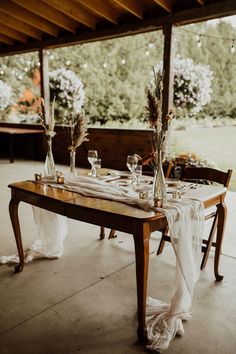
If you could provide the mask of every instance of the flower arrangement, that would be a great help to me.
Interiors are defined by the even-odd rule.
[[[153,194],[154,207],[162,207],[165,205],[167,198],[167,193],[165,179],[163,171],[162,163],[166,153],[168,133],[169,125],[174,115],[171,109],[167,115],[163,115],[162,108],[162,93],[163,89],[162,76],[157,76],[154,67],[153,70],[153,74],[154,80],[152,86],[149,87],[147,93],[147,107],[146,105],[147,118],[149,125],[152,131],[151,136],[152,153],[143,158],[143,164],[147,163],[151,163],[154,169]]]
[[[45,134],[50,136],[53,137],[54,137],[56,133],[54,130],[55,125],[54,110],[55,102],[55,98],[54,96],[52,104],[49,110],[49,116],[48,118],[45,109],[45,103],[43,98],[41,98],[41,102],[39,116],[40,123],[44,129],[45,130]]]
[[[157,164],[158,152],[162,152],[162,158],[164,158],[166,154],[166,141],[167,143],[169,125],[174,116],[172,109],[169,110],[168,114],[163,117],[162,110],[162,93],[163,89],[162,76],[157,76],[154,67],[153,69],[154,81],[150,87],[148,88],[147,95],[146,117],[152,131],[151,138],[152,152],[143,158],[143,164],[146,164],[152,161]]]
[[[57,97],[57,103],[55,108],[56,112],[56,117],[57,121],[63,122],[65,114],[67,116],[72,110],[76,113],[81,112],[82,107],[84,103],[85,96],[82,82],[78,76],[71,70],[66,70],[64,67],[59,69],[55,70],[50,73],[50,92],[52,97]]]
[[[189,113],[194,114],[200,112],[203,106],[210,102],[211,98],[212,91],[211,84],[213,78],[213,74],[208,65],[200,64],[195,64],[192,59],[188,58],[183,59],[177,56],[174,61],[174,104],[177,110],[182,116],[185,110]],[[158,77],[161,77],[162,73],[162,62],[155,67],[155,69]]]
[[[69,127],[68,132],[70,143],[68,147],[69,151],[76,151],[77,148],[84,142],[90,140],[87,138],[88,134],[86,120],[85,116],[83,114],[79,113],[75,118],[75,119],[69,121]]]
[[[1,79],[0,81],[0,111],[2,111],[8,107],[10,103],[12,92],[12,90],[10,86],[2,81]]]

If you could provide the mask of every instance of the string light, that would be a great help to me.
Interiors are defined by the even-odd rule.
[[[197,38],[197,47],[200,48],[202,47],[201,36],[203,35],[199,34]]]
[[[211,38],[215,38],[218,40],[226,41],[230,41],[232,43],[230,47],[230,51],[232,54],[236,52],[236,46],[235,44],[236,38],[229,38],[221,37],[213,35],[209,35],[204,33],[197,33],[189,29],[184,29],[185,32],[190,32],[196,36],[196,44],[198,48],[202,48],[202,38],[205,37]],[[150,49],[156,48],[155,47],[155,43],[151,42],[150,43],[140,46],[137,47],[133,49],[127,50],[122,51],[126,55],[131,52],[133,52],[139,50],[145,49],[144,53],[146,57],[150,56]],[[108,64],[106,60],[102,65],[102,66],[105,70],[108,66]],[[123,56],[121,59],[121,64],[124,65],[126,64],[126,60]],[[88,65],[89,64],[85,63],[81,66],[85,69],[87,69]],[[178,36],[175,36],[174,41],[179,42]],[[69,65],[71,61],[67,61],[65,65]],[[53,55],[50,55],[50,59],[51,57]]]
[[[66,63],[67,66],[69,66],[71,62],[69,61],[71,60],[67,60]]]
[[[230,51],[233,55],[235,52],[235,46],[234,41],[233,39],[232,44],[230,50]]]

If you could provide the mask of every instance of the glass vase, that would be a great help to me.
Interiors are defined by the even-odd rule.
[[[163,170],[162,157],[162,152],[161,150],[156,153],[156,158],[154,170],[153,191],[153,196],[154,206],[162,208],[165,204],[167,200],[167,190],[165,178]]]
[[[76,168],[75,163],[76,165],[76,150],[70,150],[70,176],[71,178],[75,178],[77,175]]]
[[[52,136],[47,134],[46,133],[47,145],[47,150],[45,163],[44,168],[44,177],[48,179],[55,179],[56,175],[56,172],[54,160],[52,152]]]

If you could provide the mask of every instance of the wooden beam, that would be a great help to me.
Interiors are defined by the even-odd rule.
[[[155,4],[156,2],[157,4],[168,12],[171,13],[172,11],[172,4],[170,0],[154,0]]]
[[[137,20],[131,23],[117,26],[112,25],[100,31],[92,32],[92,31],[80,34],[79,33],[72,36],[67,35],[59,38],[47,39],[39,42],[35,42],[19,45],[12,47],[0,48],[0,56],[15,54],[37,50],[41,47],[44,48],[53,48],[65,46],[92,42],[119,37],[158,30],[160,30],[166,23],[170,23],[178,25],[188,24],[211,19],[227,16],[236,15],[236,0],[229,0],[223,3],[219,3],[212,5],[207,5],[189,10],[174,13],[144,21]],[[50,0],[51,2],[55,0]]]
[[[170,108],[173,107],[173,98],[174,76],[174,43],[173,28],[172,24],[167,24],[163,26],[164,42],[163,65],[164,76],[163,81],[163,101],[162,114],[164,118],[168,113]]]
[[[50,0],[50,6],[51,6],[67,15],[69,17],[79,22],[92,29],[95,29],[96,25],[96,20],[94,16],[89,13],[72,0],[62,0],[64,1],[58,0]],[[43,0],[43,1],[48,3],[48,0]]]
[[[11,38],[19,41],[25,43],[27,43],[27,36],[26,36],[20,32],[16,30],[9,27],[3,23],[1,23],[1,33],[5,35],[6,35]]]
[[[50,95],[49,78],[49,74],[48,55],[47,50],[41,49],[39,51],[40,69],[40,73],[41,77],[40,81],[41,91],[41,97],[45,98],[44,99],[45,111],[46,118],[46,121],[49,121],[50,107]]]
[[[40,30],[53,36],[57,37],[58,33],[58,27],[45,20],[20,6],[10,1],[0,0],[0,7],[1,11],[17,19],[29,24],[30,25]]]
[[[114,0],[114,2],[118,4],[121,7],[134,15],[139,18],[142,19],[143,15],[143,1],[137,0]]]
[[[40,16],[58,26],[64,29],[74,33],[77,25],[76,21],[70,19],[57,10],[51,7],[49,1],[48,3],[44,3],[40,1],[30,0],[10,0],[22,7],[31,11],[36,15],[40,14]]]
[[[3,34],[0,34],[0,42],[2,42],[9,45],[13,45],[14,44],[14,40],[11,38]]]
[[[200,5],[204,5],[205,4],[205,0],[196,0]]]
[[[115,8],[113,8],[105,2],[101,0],[100,1],[94,0],[77,0],[75,1],[81,4],[97,15],[102,17],[111,22],[115,24],[117,24],[119,13]]]
[[[10,27],[24,34],[39,40],[41,39],[41,33],[40,31],[25,23],[12,17],[7,14],[3,13],[0,12],[0,23],[5,23]]]

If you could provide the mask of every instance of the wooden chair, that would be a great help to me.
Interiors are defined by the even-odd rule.
[[[172,168],[173,166],[171,162],[167,162],[166,160],[163,164],[163,171],[166,178],[169,178],[171,174]],[[108,239],[115,238],[117,237],[116,232],[116,230],[112,229],[111,229],[109,234]],[[105,238],[105,227],[100,226],[100,238],[101,240]],[[153,172],[150,173],[150,171],[144,171],[144,174],[149,175],[153,175]]]
[[[199,167],[201,168],[193,167],[186,167],[183,171],[181,176],[181,180],[190,182],[199,183],[206,183],[215,182],[221,184],[227,188],[229,184],[232,172],[232,170],[228,170],[227,172],[223,172],[219,170],[211,168]],[[207,212],[205,216],[205,220],[213,219],[209,235],[207,239],[203,239],[203,243],[202,248],[203,256],[201,264],[201,271],[205,268],[211,248],[212,247],[216,247],[216,243],[214,241],[214,237],[216,233],[217,227],[217,218],[218,210],[216,207],[215,209],[209,208],[209,210],[206,209]],[[171,242],[170,238],[168,235],[168,227],[162,233],[162,237],[160,241],[159,247],[157,251],[157,255],[161,254],[163,250],[166,241]]]

